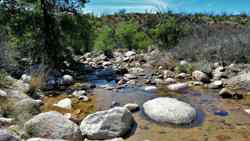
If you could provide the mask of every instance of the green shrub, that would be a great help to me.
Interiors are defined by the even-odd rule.
[[[192,72],[194,69],[193,65],[189,64],[185,64],[185,65],[178,64],[177,66],[176,64],[175,71],[178,73],[192,73]]]
[[[192,30],[191,29],[187,24],[179,23],[175,17],[169,17],[169,18],[163,21],[159,24],[157,25],[152,29],[151,29],[150,33],[153,38],[157,43],[160,47],[169,48],[176,46],[180,40],[181,39]]]
[[[98,51],[100,51],[106,54],[106,55],[110,55],[112,53],[112,49],[114,49],[115,48],[114,33],[113,29],[108,26],[103,26],[98,33],[98,35],[94,42],[94,48]]]
[[[6,77],[7,77],[7,73],[5,71],[1,70],[0,71],[0,88],[7,87],[9,87],[7,86],[11,84],[10,83]]]
[[[122,47],[123,48],[128,48],[129,50],[136,49],[144,49],[148,47],[148,46],[152,44],[152,40],[147,36],[145,32],[141,31],[140,32],[139,26],[136,22],[130,21],[128,22],[122,22],[117,25],[115,34],[116,36],[118,46]]]

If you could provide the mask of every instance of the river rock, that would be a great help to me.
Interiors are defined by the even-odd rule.
[[[180,91],[188,88],[188,83],[178,83],[174,84],[167,85],[169,86],[167,87],[169,90],[176,91]]]
[[[72,100],[68,98],[66,98],[61,100],[57,103],[53,105],[59,107],[61,108],[68,109],[70,109],[68,110],[72,109]]]
[[[77,90],[73,92],[72,95],[78,97],[86,95],[86,91],[84,90]]]
[[[192,75],[194,79],[202,82],[209,82],[209,78],[206,73],[205,73],[197,70],[193,72]]]
[[[172,78],[168,78],[164,80],[166,84],[169,84],[176,83],[176,80]]]
[[[21,76],[21,81],[22,79],[25,83],[29,83],[31,81],[32,77],[30,75],[24,74]]]
[[[190,74],[185,73],[181,73],[175,76],[175,77],[179,79],[186,79],[191,76],[190,75]]]
[[[136,55],[136,52],[132,51],[129,51],[125,53],[125,55],[126,57],[130,57]]]
[[[28,137],[44,137],[52,139],[62,139],[76,141],[82,141],[82,137],[78,126],[76,124],[69,120],[61,114],[53,111],[51,112],[42,113],[34,117],[30,120],[25,123],[24,128],[25,131]]]
[[[16,137],[10,133],[10,132],[6,130],[0,129],[0,141],[22,141]]]
[[[213,82],[208,85],[208,88],[213,89],[217,89],[222,87],[223,86],[223,82],[221,80],[217,80]]]
[[[174,78],[176,74],[173,72],[169,70],[164,70],[163,72],[163,76],[165,79],[168,78]]]
[[[196,115],[196,111],[191,105],[178,100],[173,98],[169,98],[165,97],[166,98],[158,98],[148,101],[147,102],[143,104],[144,111],[148,117],[157,122],[165,123],[182,124],[186,124],[190,123],[195,119]]]
[[[125,74],[124,77],[125,81],[126,80],[136,79],[138,77],[134,74]]]
[[[87,138],[83,141],[124,141],[124,139],[122,138],[116,138],[105,140],[88,140]]]
[[[4,91],[0,89],[0,98],[3,97],[7,97],[7,93]]]
[[[26,141],[65,141],[67,140],[57,139],[53,139],[39,138],[31,138]]]
[[[13,111],[10,113],[11,117],[15,118],[19,124],[24,124],[25,122],[41,112],[40,108],[42,104],[42,102],[38,100],[34,100],[30,98],[26,98],[26,99],[21,100],[16,103],[13,108]]]
[[[136,111],[140,108],[138,104],[134,103],[129,103],[123,106],[123,107],[127,108],[130,112],[132,112]]]
[[[69,85],[72,84],[74,80],[72,76],[70,75],[64,75],[62,79],[63,81],[64,86],[65,85]]]
[[[134,124],[134,120],[131,112],[129,112],[127,108],[120,107],[116,107],[106,111],[97,112],[93,114],[88,115],[81,123],[80,128],[83,136],[85,136],[89,139],[94,140],[102,140],[114,138],[123,136],[128,133],[131,129],[132,125]]]
[[[149,92],[153,92],[157,91],[157,87],[155,86],[145,86],[144,90]]]

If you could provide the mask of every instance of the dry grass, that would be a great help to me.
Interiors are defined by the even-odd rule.
[[[32,72],[31,76],[30,87],[30,92],[31,94],[42,88],[44,86],[47,79],[48,73],[50,71],[45,71],[47,70],[43,67],[42,67],[37,70],[33,72]]]

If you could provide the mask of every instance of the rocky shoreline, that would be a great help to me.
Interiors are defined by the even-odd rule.
[[[196,65],[185,60],[177,61],[156,49],[145,53],[138,53],[134,51],[114,51],[112,59],[102,54],[88,53],[82,56],[75,56],[76,60],[76,64],[72,64],[65,62],[70,68],[75,67],[76,72],[66,69],[62,71],[55,71],[48,75],[45,86],[33,91],[34,76],[30,73],[23,74],[19,81],[9,76],[7,80],[12,82],[12,85],[5,88],[0,88],[0,141],[17,141],[21,140],[36,141],[60,141],[67,140],[71,141],[94,140],[103,140],[122,141],[128,137],[137,123],[134,117],[134,113],[143,110],[148,117],[157,122],[180,124],[189,124],[193,122],[197,116],[196,108],[187,103],[171,97],[165,98],[157,98],[147,101],[142,105],[138,103],[126,103],[122,104],[117,101],[111,101],[109,109],[100,111],[96,110],[94,96],[95,98],[95,89],[99,89],[115,93],[131,87],[140,87],[144,92],[151,93],[156,93],[162,87],[166,88],[168,92],[174,92],[180,94],[185,90],[194,88],[217,90],[215,94],[222,99],[237,100],[245,99],[250,95],[249,91],[250,81],[249,65],[239,64],[222,65],[218,63],[208,65],[202,64],[203,67],[196,67]],[[66,95],[61,98],[54,101],[49,99],[62,95]],[[91,110],[84,111],[88,105]],[[250,113],[246,107],[245,112]],[[49,106],[46,102],[50,101]]]

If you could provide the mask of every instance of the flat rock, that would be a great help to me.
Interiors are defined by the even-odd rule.
[[[191,105],[178,100],[173,98],[169,98],[165,97],[166,98],[158,98],[148,101],[147,102],[143,104],[144,111],[147,116],[153,120],[157,122],[164,123],[182,124],[186,124],[190,123],[195,119],[196,115],[196,111]]]
[[[67,98],[60,100],[58,103],[54,104],[54,106],[55,106],[66,109],[72,109],[72,100],[68,98]]]
[[[94,140],[101,140],[110,139],[123,136],[129,132],[134,123],[134,120],[132,114],[127,108],[120,107],[116,107],[106,111],[97,112],[93,114],[88,115],[81,123],[80,128],[81,131],[83,136],[85,136],[89,139]]]

